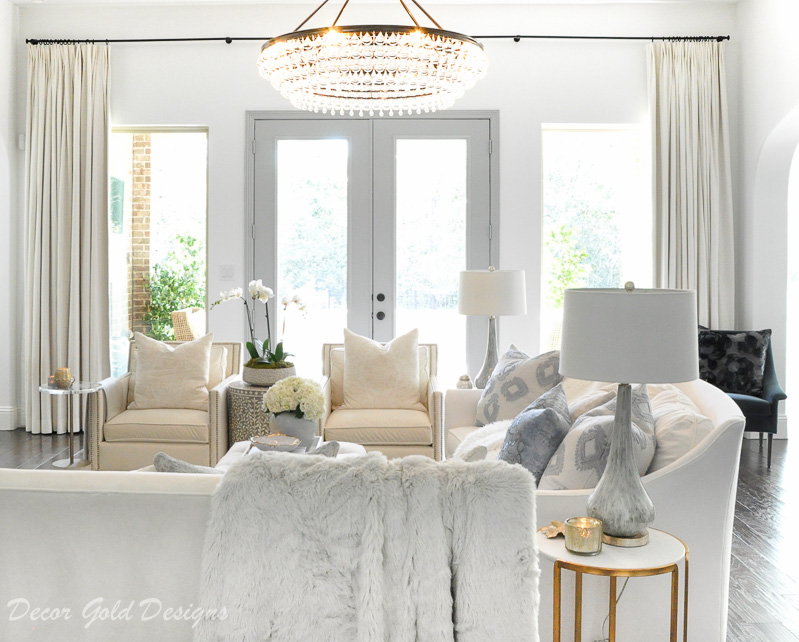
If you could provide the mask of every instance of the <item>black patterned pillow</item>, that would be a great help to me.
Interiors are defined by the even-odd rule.
[[[503,420],[513,419],[531,403],[560,382],[562,378],[558,371],[559,365],[559,351],[552,351],[535,357],[531,357],[512,346],[500,359],[479,400],[475,419],[476,425],[481,426]]]
[[[758,396],[762,394],[765,359],[772,331],[768,329],[759,331],[737,331],[699,330],[699,370],[701,379],[716,386],[725,392]]]

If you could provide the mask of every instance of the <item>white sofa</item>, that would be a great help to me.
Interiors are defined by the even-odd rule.
[[[677,385],[713,423],[714,430],[691,451],[673,463],[643,478],[644,484],[656,507],[655,527],[674,534],[685,542],[690,549],[689,639],[705,642],[725,642],[726,634],[732,531],[744,418],[736,404],[724,393],[707,383],[698,380]],[[633,578],[635,590],[630,586],[619,602],[618,637],[623,640],[665,639],[663,632],[668,630],[668,586],[656,578]],[[475,430],[474,421],[481,390],[447,390],[445,397],[445,423],[447,455],[451,454],[466,435]],[[590,490],[540,491],[537,495],[537,518],[539,527],[574,516],[584,515]],[[604,639],[600,631],[607,612],[607,582],[606,578],[586,577],[584,581],[585,594],[583,624],[584,640]],[[552,640],[552,588],[553,566],[542,559],[541,592],[539,627],[541,640]],[[565,573],[563,598],[564,636],[570,637],[573,592],[572,573]]]

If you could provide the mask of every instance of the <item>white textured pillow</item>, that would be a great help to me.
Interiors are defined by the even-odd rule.
[[[220,384],[226,377],[228,351],[227,346],[212,344],[211,349],[209,363],[209,377],[206,389],[210,390]],[[128,390],[128,404],[132,403],[135,398],[136,372],[138,364],[138,352],[135,341],[131,343],[129,370],[131,374],[129,379]]]
[[[655,435],[657,443],[654,458],[647,473],[654,472],[679,459],[702,441],[714,428],[712,421],[703,415],[687,395],[674,386],[670,386],[651,397],[651,406],[655,424]]]
[[[616,401],[615,397],[605,404],[587,412],[577,419],[546,467],[539,483],[539,490],[587,489],[595,487],[604,471],[610,447],[615,417]],[[654,423],[646,386],[642,385],[634,389],[632,397],[632,422],[633,444],[639,474],[644,475],[652,462],[655,450]]]
[[[136,382],[134,399],[128,408],[135,409],[160,408],[174,408],[208,410],[208,388],[211,346],[213,341],[213,334],[209,334],[194,341],[182,344],[174,348],[136,332],[134,336],[137,350]]]
[[[345,341],[344,390],[344,402],[343,407],[352,409],[365,408],[392,408],[424,410],[424,406],[420,402],[418,339],[418,330],[415,329],[385,344],[377,342],[344,329]]]
[[[530,357],[511,345],[509,350],[503,355],[495,367],[478,403],[475,421],[478,426],[486,425],[498,421],[515,418],[529,405],[560,382],[562,378],[558,372],[560,351],[548,352],[535,357]]]

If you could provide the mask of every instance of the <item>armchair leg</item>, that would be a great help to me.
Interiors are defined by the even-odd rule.
[[[769,433],[768,436],[767,462],[767,468],[771,468],[772,449],[772,445],[773,433]],[[761,437],[762,439],[762,432]]]
[[[763,432],[760,432],[759,435],[759,447],[762,451],[763,443]]]

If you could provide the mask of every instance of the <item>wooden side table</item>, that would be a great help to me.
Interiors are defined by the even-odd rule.
[[[251,437],[265,435],[270,433],[268,418],[263,406],[263,396],[269,388],[268,386],[255,386],[242,381],[237,381],[230,384],[227,391],[228,405],[228,416],[229,444],[244,441],[249,442]]]
[[[564,538],[549,539],[539,531],[537,538],[539,553],[554,561],[553,610],[553,642],[561,642],[561,569],[575,572],[574,641],[582,641],[582,574],[605,576],[610,577],[609,605],[609,641],[616,642],[616,629],[617,577],[640,577],[671,573],[670,612],[670,642],[677,642],[677,629],[679,605],[679,563],[684,560],[683,640],[687,642],[689,552],[687,547],[681,540],[666,532],[650,528],[650,540],[647,545],[635,548],[625,548],[603,545],[601,553],[594,556],[576,555],[566,550]]]

